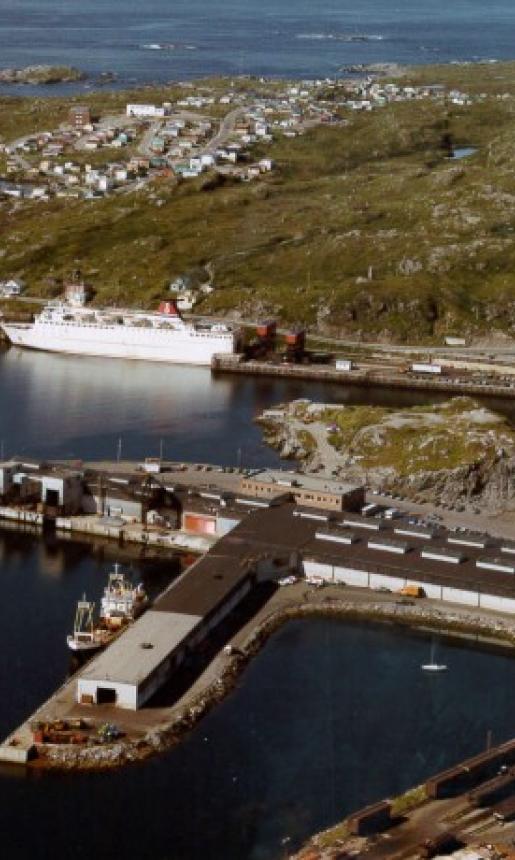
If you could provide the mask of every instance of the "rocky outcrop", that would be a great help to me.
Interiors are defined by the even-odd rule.
[[[375,407],[347,407],[298,401],[266,411],[258,420],[263,426],[264,440],[285,458],[302,461],[304,471],[321,471],[350,480],[364,483],[377,491],[401,496],[416,502],[447,506],[458,510],[489,511],[515,510],[515,433],[506,420],[468,398],[454,398],[446,403],[424,408],[414,407],[400,411]]]
[[[79,81],[85,79],[86,75],[82,72],[74,67],[62,66],[40,65],[31,65],[21,69],[13,68],[0,69],[0,83],[15,84],[48,84]]]
[[[458,509],[463,508],[474,508],[491,511],[515,510],[515,458],[501,455],[493,462],[481,461],[450,470],[415,473],[404,477],[397,475],[378,481],[376,486],[389,493],[396,493],[419,502],[427,502]]]

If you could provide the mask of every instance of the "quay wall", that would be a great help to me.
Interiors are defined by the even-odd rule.
[[[515,386],[507,385],[483,385],[472,382],[455,382],[451,378],[441,377],[427,379],[392,373],[372,373],[358,370],[340,371],[333,367],[322,366],[269,364],[255,361],[243,362],[236,356],[215,356],[212,363],[212,373],[231,373],[261,376],[280,377],[338,383],[363,387],[378,387],[395,388],[403,390],[416,390],[474,396],[489,396],[515,400]]]
[[[4,506],[0,506],[0,518],[39,527],[43,527],[44,523],[44,514],[20,508],[13,508]]]

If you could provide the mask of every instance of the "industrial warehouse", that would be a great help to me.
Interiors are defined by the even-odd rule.
[[[269,582],[271,586],[295,576],[321,586],[325,583],[412,595],[469,607],[515,614],[515,544],[461,529],[455,531],[391,510],[365,504],[365,487],[343,483],[324,475],[310,476],[278,470],[237,470],[197,464],[167,464],[152,460],[130,466],[37,463],[15,459],[0,465],[1,516],[25,511],[52,520],[57,529],[84,528],[85,521],[144,525],[142,533],[146,542],[169,533],[206,541],[203,556],[174,581],[149,610],[74,677],[76,703],[82,706],[108,705],[127,710],[140,710],[217,627],[234,612],[258,584]]]
[[[81,704],[111,702],[125,708],[140,708],[181,663],[187,652],[203,640],[237,605],[258,581],[279,579],[290,573],[306,576],[308,580],[397,592],[410,589],[431,598],[472,607],[515,613],[515,546],[478,536],[449,534],[443,529],[418,531],[401,519],[391,522],[352,515],[337,516],[297,506],[291,499],[263,508],[251,507],[234,528],[217,542],[213,548],[178,579],[146,614],[126,633],[83,671],[77,680],[77,699]],[[212,503],[209,516],[214,516]]]

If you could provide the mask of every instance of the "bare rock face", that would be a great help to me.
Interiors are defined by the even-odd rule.
[[[492,513],[515,509],[515,457],[500,459],[492,464],[481,463],[464,466],[453,470],[441,470],[433,472],[416,473],[408,477],[393,476],[382,482],[382,489],[424,502],[456,508],[478,508]]]

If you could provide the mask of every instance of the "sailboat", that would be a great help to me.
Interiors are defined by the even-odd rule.
[[[437,673],[447,671],[447,665],[441,663],[437,663],[435,659],[436,645],[435,641],[433,640],[431,644],[430,662],[421,665],[421,670],[430,673]]]

